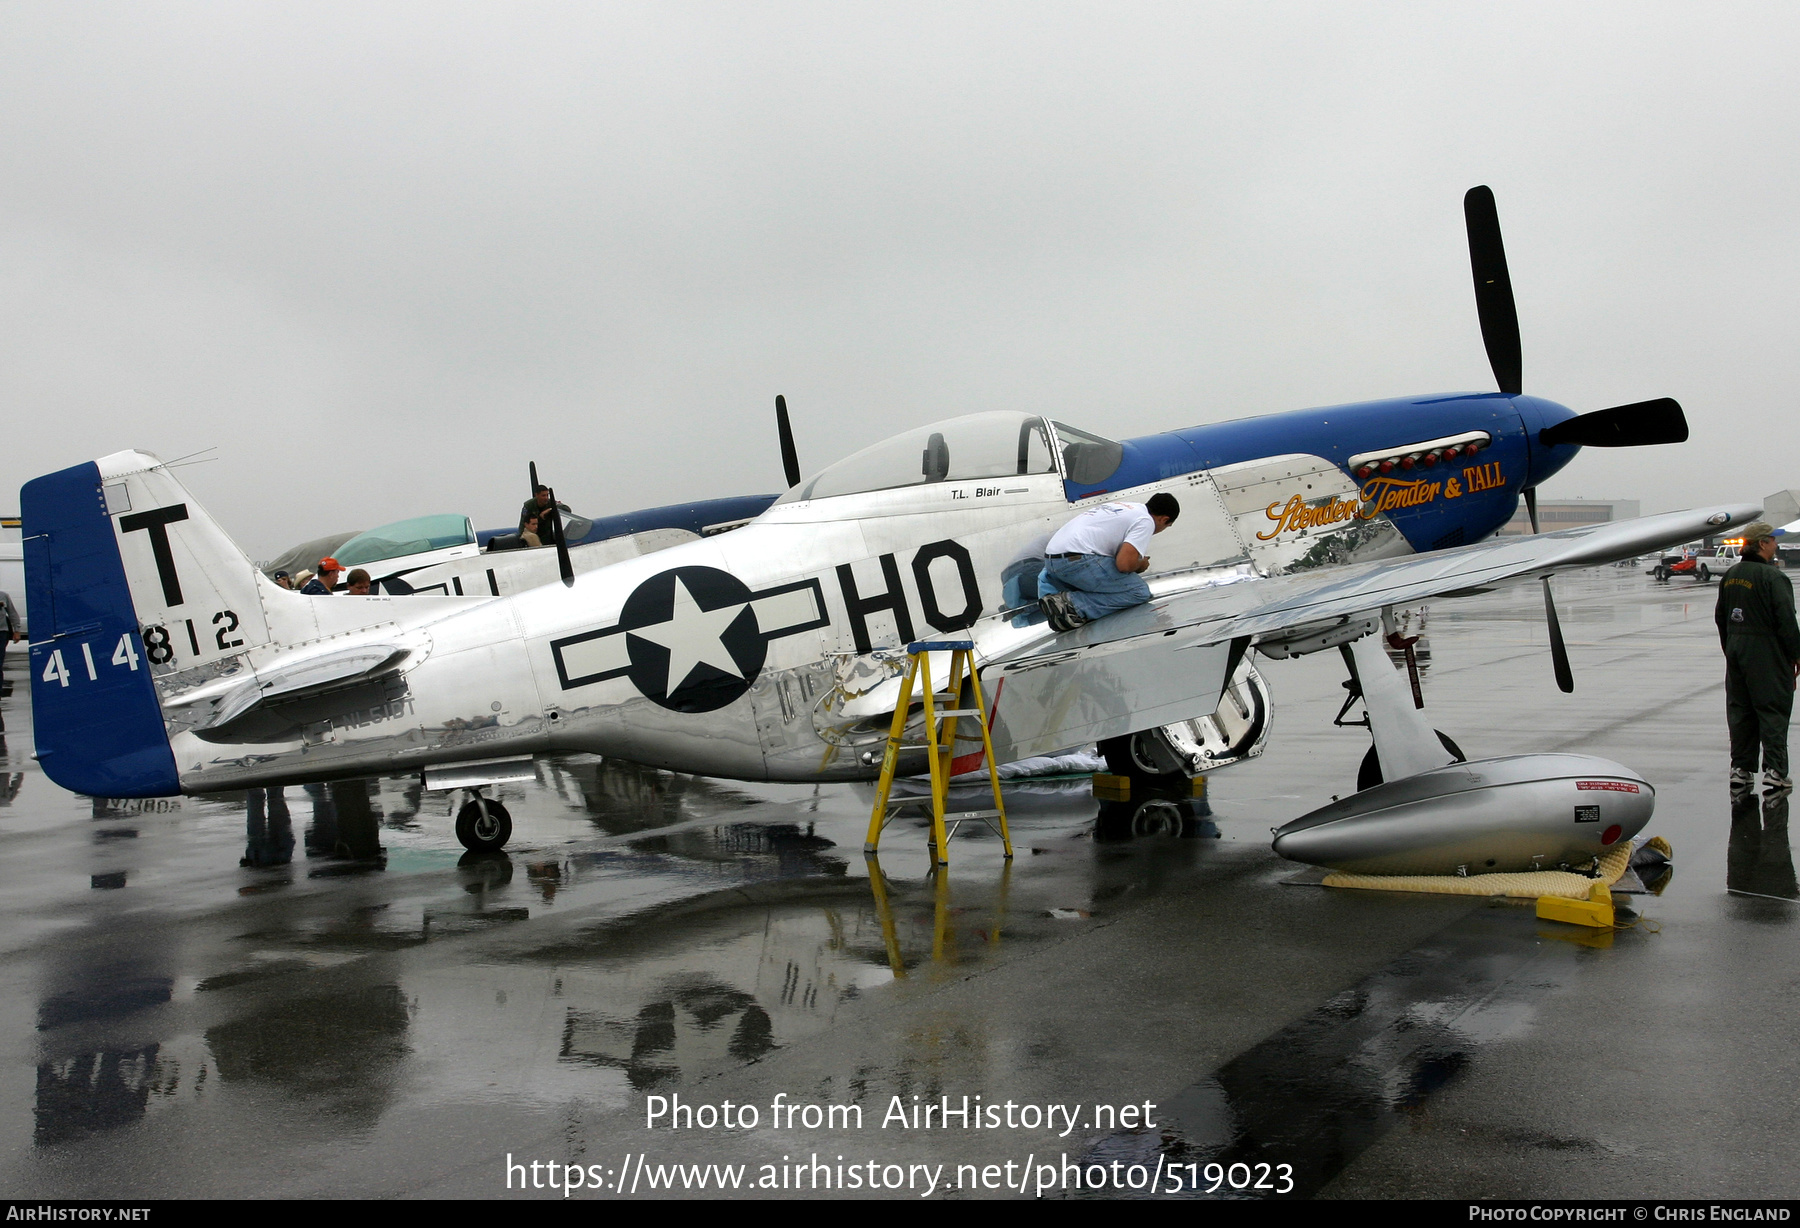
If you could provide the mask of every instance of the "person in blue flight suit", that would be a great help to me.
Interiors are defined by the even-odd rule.
[[[1746,527],[1740,560],[1723,577],[1715,608],[1715,621],[1727,664],[1726,699],[1731,752],[1731,784],[1735,789],[1753,786],[1761,754],[1765,788],[1790,789],[1788,739],[1796,682],[1800,675],[1800,628],[1797,624],[1792,580],[1772,562],[1777,548],[1772,525],[1758,521]]]
[[[1150,590],[1141,575],[1149,565],[1147,550],[1151,536],[1168,528],[1180,514],[1179,504],[1172,495],[1159,491],[1146,503],[1110,502],[1082,511],[1053,535],[1045,547],[1045,567],[1039,583],[1039,606],[1054,629],[1065,632],[1108,614],[1150,601]]]

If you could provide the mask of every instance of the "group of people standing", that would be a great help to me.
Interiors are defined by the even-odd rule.
[[[297,576],[291,576],[285,571],[276,571],[273,576],[274,582],[283,588],[309,595],[371,595],[372,581],[369,573],[363,568],[350,569],[348,573],[334,557],[321,558],[316,572],[303,569]],[[341,591],[337,586],[340,575],[346,580]]]

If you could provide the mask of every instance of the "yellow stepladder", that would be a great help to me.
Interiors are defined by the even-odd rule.
[[[974,668],[972,640],[919,641],[908,645],[909,665],[901,686],[883,760],[864,852],[876,854],[882,830],[905,804],[932,804],[932,845],[936,864],[948,865],[948,839],[963,821],[980,819],[1001,836],[1007,859],[1013,856],[983,693]],[[980,740],[993,794],[994,808],[946,814],[945,808],[956,742]],[[890,793],[900,753],[906,749],[924,749],[928,752],[931,786],[930,798],[911,798],[890,804]],[[922,688],[926,742],[920,747],[902,746],[915,685]],[[929,653],[947,650],[951,655],[944,708],[937,707],[938,696],[932,682]],[[980,730],[979,737],[957,733],[964,717],[976,718]],[[965,679],[970,685],[975,704],[973,708],[958,707]]]

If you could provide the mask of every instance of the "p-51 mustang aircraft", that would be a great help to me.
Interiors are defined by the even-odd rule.
[[[743,528],[574,574],[519,592],[470,596],[307,597],[272,585],[153,455],[127,450],[32,480],[20,492],[33,632],[31,655],[36,747],[44,771],[61,786],[92,795],[146,797],[423,771],[429,787],[472,787],[513,778],[535,755],[587,751],[705,775],[788,782],[874,778],[910,640],[951,636],[973,640],[1000,761],[1095,741],[1145,772],[1223,765],[1261,751],[1269,699],[1248,650],[1276,659],[1348,644],[1379,630],[1384,609],[1509,582],[1543,578],[1558,682],[1573,686],[1547,586],[1551,573],[1628,558],[1754,519],[1757,506],[1708,508],[1519,538],[1485,540],[1582,448],[1681,442],[1688,428],[1674,400],[1580,413],[1522,392],[1517,321],[1491,192],[1476,187],[1465,200],[1478,309],[1499,392],[1451,393],[1303,410],[1116,441],[1024,411],[981,412],[906,431],[802,479],[782,414],[788,492]],[[1155,541],[1151,603],[1058,635],[1015,587],[1047,535],[1086,506],[1165,491],[1180,500],[1181,517]],[[1377,751],[1390,770],[1431,771],[1450,757],[1374,709],[1386,686],[1367,688]],[[457,832],[471,849],[504,845],[511,823],[495,802],[465,805]]]

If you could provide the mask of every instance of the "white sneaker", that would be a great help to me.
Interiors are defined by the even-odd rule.
[[[1793,781],[1788,777],[1770,770],[1764,772],[1763,783],[1765,790],[1771,790],[1792,789]]]
[[[1751,787],[1755,781],[1755,775],[1753,771],[1733,767],[1730,772],[1730,783],[1732,787]]]

